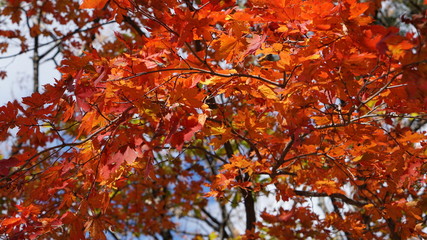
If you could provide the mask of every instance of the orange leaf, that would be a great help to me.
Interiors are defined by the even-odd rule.
[[[104,7],[108,0],[84,0],[82,4],[80,5],[80,9],[88,9],[92,8],[101,9]]]
[[[2,225],[6,225],[4,226],[11,225],[16,225],[20,223],[21,219],[22,218],[15,217],[11,217],[13,218],[9,218],[2,221]]]

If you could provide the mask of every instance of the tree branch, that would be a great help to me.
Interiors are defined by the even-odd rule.
[[[284,162],[284,160],[287,154],[290,150],[294,142],[294,136],[292,135],[290,140],[286,145],[279,158],[275,163],[272,168],[272,175],[273,177],[276,176],[277,172],[277,170]]]
[[[325,193],[312,192],[306,191],[294,190],[295,194],[299,196],[310,197],[331,197],[342,200],[343,202],[354,206],[361,207],[362,207],[368,204],[366,203],[357,201],[350,198],[342,194],[338,193],[329,194]]]

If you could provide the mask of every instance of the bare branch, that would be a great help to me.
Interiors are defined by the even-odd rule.
[[[343,202],[354,206],[361,207],[362,207],[368,204],[366,203],[357,201],[350,198],[342,194],[338,193],[329,194],[325,193],[313,192],[306,191],[294,190],[295,194],[299,196],[310,197],[331,197],[342,200]]]

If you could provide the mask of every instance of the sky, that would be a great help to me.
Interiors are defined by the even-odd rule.
[[[1,86],[0,91],[0,105],[5,105],[8,101],[17,100],[19,101],[22,97],[29,96],[33,91],[33,77],[32,68],[33,66],[31,56],[31,52],[8,59],[0,59],[0,70],[7,70],[7,77],[0,81]],[[42,73],[40,76],[40,87],[48,83],[52,83],[56,77],[56,79],[60,78],[60,74],[55,68],[54,62],[46,62],[42,64]],[[8,52],[15,52],[20,50],[19,48],[15,48]]]

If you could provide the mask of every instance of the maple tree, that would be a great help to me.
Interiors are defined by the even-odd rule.
[[[0,234],[11,239],[53,238],[58,239],[106,239],[105,233],[144,235],[167,239],[180,235],[192,235],[178,227],[185,219],[192,218],[204,223],[212,233],[197,233],[192,237],[229,238],[326,239],[341,235],[349,239],[407,239],[413,237],[426,237],[427,201],[426,182],[427,142],[423,128],[412,128],[411,123],[427,121],[427,46],[426,1],[419,5],[422,9],[411,17],[402,17],[402,21],[412,25],[416,31],[401,35],[397,27],[386,27],[373,22],[381,1],[331,0],[234,1],[226,0],[175,0],[153,1],[109,0],[59,1],[7,0],[0,11],[14,24],[27,23],[34,46],[29,48],[27,36],[19,30],[0,30],[0,36],[21,41],[21,52],[33,51],[35,92],[21,101],[10,102],[0,108],[0,141],[9,141],[16,136],[13,150],[0,160]],[[63,58],[58,67],[62,77],[38,92],[38,67],[41,60],[57,49]],[[114,20],[122,29],[115,34],[115,40],[95,49],[93,43],[102,26]],[[244,209],[245,227],[237,230],[230,218],[230,211],[240,206]],[[277,207],[273,211],[255,208],[257,199],[265,195],[274,197]],[[39,52],[41,37],[52,37],[51,46],[46,52]],[[325,201],[325,209],[315,209],[312,205],[313,198]],[[61,25],[74,25],[74,30],[62,31]],[[5,40],[0,46],[3,53],[9,48]],[[76,54],[74,49],[83,49],[83,54]]]

